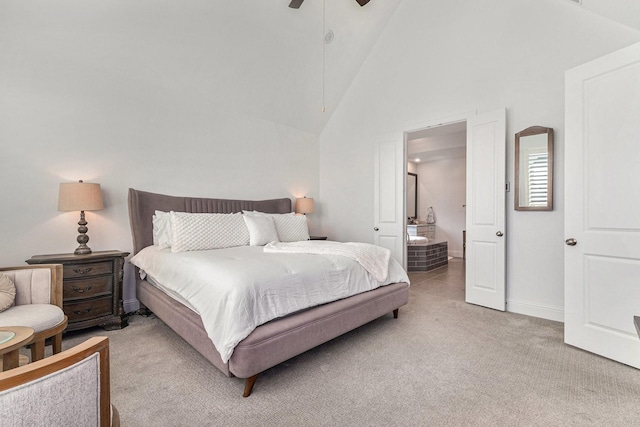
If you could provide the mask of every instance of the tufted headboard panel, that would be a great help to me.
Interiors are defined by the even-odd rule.
[[[258,201],[200,198],[172,196],[141,191],[130,188],[128,196],[129,215],[134,254],[146,247],[153,244],[153,231],[152,218],[156,210],[168,212],[170,211],[196,213],[233,213],[245,210],[255,210],[270,213],[290,213],[292,208],[291,202],[289,198],[274,199]]]

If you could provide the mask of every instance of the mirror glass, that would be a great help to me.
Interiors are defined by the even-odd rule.
[[[553,202],[553,129],[539,126],[535,126],[526,129],[516,134],[515,143],[515,192],[514,196],[515,210],[552,210]]]
[[[409,172],[407,178],[407,208],[406,206],[407,217],[414,220],[417,216],[417,174]]]

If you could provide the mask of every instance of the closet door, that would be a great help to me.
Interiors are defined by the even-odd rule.
[[[633,316],[640,315],[640,183],[638,176],[638,166],[640,162],[640,43],[568,71],[566,75],[565,204],[565,343],[635,367],[640,368],[640,343],[634,327]]]
[[[506,153],[506,110],[502,109],[471,117],[467,122],[467,177],[466,186],[467,190],[466,235],[466,302],[504,311],[506,306],[505,259],[506,244],[505,217],[505,192],[506,178],[505,173]]]
[[[391,256],[395,258],[401,265],[405,265],[406,240],[405,217],[406,202],[404,189],[406,184],[406,163],[404,159],[404,141],[385,141],[375,145],[374,185],[374,223],[373,228],[374,244],[388,248],[391,252]]]

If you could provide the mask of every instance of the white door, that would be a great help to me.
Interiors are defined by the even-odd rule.
[[[404,158],[404,141],[393,141],[378,143],[375,148],[374,187],[374,244],[388,248],[391,252],[391,256],[404,266],[405,234],[404,230],[405,224],[404,218],[405,204],[404,188],[406,180],[406,166]]]
[[[640,368],[640,342],[633,325],[633,315],[640,315],[640,43],[566,72],[565,202],[565,343],[635,367]]]
[[[506,306],[505,275],[505,204],[506,178],[505,174],[506,124],[506,111],[502,109],[470,117],[467,123],[466,234],[466,302],[504,311]]]

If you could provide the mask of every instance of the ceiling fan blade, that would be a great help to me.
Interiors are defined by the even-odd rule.
[[[304,0],[292,0],[289,5],[290,8],[298,9],[300,7]]]
[[[356,0],[358,4],[362,7],[366,5],[370,0]]]

